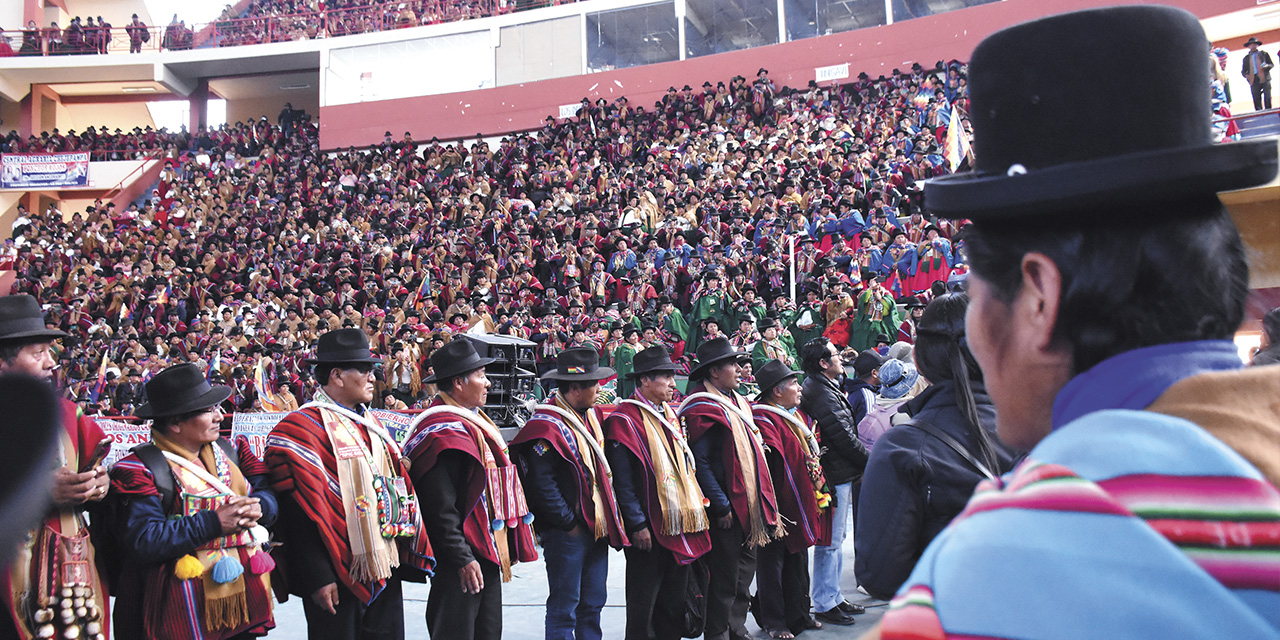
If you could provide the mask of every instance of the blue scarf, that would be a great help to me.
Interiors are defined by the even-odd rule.
[[[1175,383],[1198,373],[1239,369],[1243,366],[1234,343],[1227,339],[1172,343],[1136,349],[1111,357],[1069,381],[1056,397],[1053,409],[1053,430],[1089,413],[1105,409],[1123,409],[1144,410]]]

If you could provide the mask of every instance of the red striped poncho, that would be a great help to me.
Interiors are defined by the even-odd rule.
[[[831,537],[832,509],[819,510],[814,484],[810,477],[806,461],[806,449],[783,418],[773,413],[756,409],[753,414],[760,429],[764,444],[779,454],[782,460],[781,468],[774,469],[770,460],[778,511],[787,521],[786,533],[784,538],[788,552],[797,553],[815,545],[829,545]],[[812,425],[812,419],[798,410],[794,416],[808,425]]]
[[[273,430],[267,440],[264,458],[271,477],[271,486],[282,499],[293,499],[315,526],[328,553],[331,564],[342,583],[363,602],[370,603],[385,585],[385,581],[369,584],[354,581],[350,575],[352,555],[348,539],[346,518],[340,493],[336,458],[318,408],[308,407],[289,413]],[[435,563],[430,543],[424,531],[411,538],[396,538],[402,564],[430,573]],[[388,448],[388,456],[392,469],[404,479],[409,495],[413,496],[413,486],[401,461],[400,452]],[[366,426],[355,423],[355,431],[360,434],[366,446],[372,444]]]

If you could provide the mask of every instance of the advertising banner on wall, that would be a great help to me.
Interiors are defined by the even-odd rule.
[[[89,152],[42,154],[0,154],[0,189],[28,189],[78,187],[88,186]]]

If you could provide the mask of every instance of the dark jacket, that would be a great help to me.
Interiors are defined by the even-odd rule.
[[[823,452],[821,459],[824,475],[830,484],[835,485],[856,481],[860,478],[867,462],[868,453],[865,447],[857,438],[854,411],[842,389],[824,375],[808,375],[803,383],[801,409],[814,420],[818,427],[820,441]]]
[[[964,507],[977,483],[985,477],[959,454],[938,438],[917,428],[899,424],[877,439],[866,468],[858,504],[855,544],[855,570],[858,582],[870,595],[883,599],[890,599],[910,574],[923,551],[931,541]],[[978,442],[971,434],[955,399],[955,384],[949,380],[928,388],[900,409],[918,421],[932,425],[956,439],[978,460],[982,460]],[[982,424],[990,434],[998,465],[990,470],[999,475],[1011,470],[1016,458],[1015,453],[999,442],[995,432],[995,408],[981,383],[973,383],[972,387]]]
[[[586,527],[586,521],[582,514],[578,494],[577,471],[571,463],[560,456],[546,440],[538,439],[510,448],[518,464],[529,510],[535,516],[534,527],[541,532],[553,529],[569,531],[579,524]]]

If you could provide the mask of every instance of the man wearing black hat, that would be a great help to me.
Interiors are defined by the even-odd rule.
[[[831,537],[829,544],[815,546],[813,576],[811,593],[817,617],[821,621],[844,625],[854,624],[853,615],[865,612],[865,608],[844,599],[840,585],[843,563],[843,545],[852,516],[855,483],[860,477],[868,459],[867,448],[856,438],[856,426],[859,419],[840,385],[845,373],[844,363],[837,347],[824,337],[818,337],[803,345],[800,356],[806,378],[803,384],[802,410],[814,419],[825,451],[822,455],[822,469],[831,487],[834,500]]]
[[[114,584],[114,627],[117,638],[205,640],[263,635],[274,626],[270,569],[275,567],[266,550],[267,528],[275,523],[278,512],[276,495],[268,488],[267,468],[243,438],[235,445],[220,437],[221,405],[231,394],[230,387],[209,384],[199,366],[185,362],[159,372],[146,385],[150,400],[137,409],[137,417],[152,419],[151,442],[134,448],[131,454],[120,460],[112,469],[113,496],[120,501],[113,522],[123,555],[120,584]]]
[[[84,631],[86,620],[75,618],[69,621],[54,618],[51,597],[74,584],[82,589],[82,597],[101,614],[100,633],[107,634],[108,591],[92,560],[85,564],[87,575],[76,577],[58,566],[52,572],[40,563],[39,549],[49,549],[58,536],[66,539],[80,535],[77,552],[87,559],[93,554],[92,543],[87,537],[86,508],[92,508],[107,495],[109,479],[101,458],[107,454],[99,445],[110,441],[99,426],[68,400],[60,399],[64,435],[59,448],[63,464],[54,472],[52,494],[53,507],[36,530],[32,532],[0,582],[0,600],[4,605],[4,613],[0,618],[0,637],[34,638],[44,625],[60,635],[74,628],[78,634]],[[66,336],[65,332],[47,328],[39,303],[29,295],[0,296],[0,373],[20,373],[51,382],[56,366],[52,349],[55,341]],[[14,600],[15,594],[28,594],[23,600]],[[48,610],[47,619],[39,612]]]
[[[368,407],[374,395],[374,367],[381,360],[370,352],[368,340],[360,329],[344,328],[321,334],[311,363],[319,389],[314,400],[286,416],[268,436],[264,457],[281,504],[281,524],[290,592],[302,598],[309,638],[353,640],[373,634],[385,638],[403,638],[404,626],[401,577],[408,570],[429,572],[435,562],[407,469],[401,462],[398,443]]]
[[[734,349],[727,339],[717,338],[702,344],[697,351],[696,365],[689,376],[693,388],[678,412],[689,436],[689,441],[697,462],[697,477],[704,494],[709,501],[708,514],[714,522],[711,530],[712,546],[707,562],[711,575],[707,596],[706,639],[741,640],[749,637],[744,624],[751,598],[748,589],[756,570],[756,550],[782,533],[782,524],[778,517],[773,485],[765,457],[764,446],[754,422],[748,401],[737,392],[742,374],[742,363],[749,360],[749,355]]]
[[[595,408],[602,380],[615,374],[613,369],[599,365],[599,355],[591,349],[573,348],[558,354],[556,369],[543,375],[542,379],[556,381],[557,389],[547,404],[537,405],[531,418],[511,442],[511,450],[519,464],[530,509],[534,515],[547,568],[549,588],[545,635],[550,640],[601,639],[600,614],[606,601],[609,547],[622,548],[628,542],[613,493],[612,472],[603,449],[604,442],[600,411]]]
[[[939,635],[1033,638],[1094,636],[1276,638],[1280,633],[1280,587],[1260,539],[1251,534],[1215,539],[1200,532],[1237,531],[1280,520],[1280,441],[1274,436],[1280,421],[1280,377],[1262,367],[1244,369],[1233,336],[1245,316],[1249,275],[1244,244],[1218,193],[1268,183],[1278,172],[1274,138],[1216,144],[1208,117],[1210,79],[1205,59],[1205,33],[1197,17],[1181,9],[1141,4],[1080,11],[1017,25],[987,37],[973,52],[970,84],[976,155],[973,171],[930,181],[924,188],[931,211],[944,217],[974,221],[965,236],[970,271],[966,324],[939,337],[969,347],[996,410],[998,435],[1005,444],[1028,452],[1026,461],[1004,477],[980,484],[965,509],[928,545],[883,621],[882,637],[906,637],[925,627]],[[1066,114],[1111,114],[1109,132]],[[1108,73],[1116,59],[1145,72],[1120,78]],[[1206,511],[1194,505],[1234,505],[1234,509]]]
[[[1249,51],[1242,60],[1242,74],[1249,82],[1255,110],[1268,110],[1272,108],[1271,86],[1271,70],[1274,66],[1269,53],[1260,49],[1261,41],[1256,37],[1250,37],[1246,44]]]
[[[779,513],[789,524],[785,535],[760,548],[756,575],[757,592],[752,606],[760,626],[774,638],[786,638],[823,625],[810,616],[810,585],[807,551],[809,547],[830,542],[832,512],[830,490],[822,471],[820,459],[821,450],[814,432],[815,424],[799,407],[802,394],[797,372],[780,360],[769,360],[756,369],[756,379],[761,389],[753,407],[753,417],[767,448],[767,458],[777,497]]]
[[[654,346],[637,353],[630,377],[635,380],[636,393],[623,400],[603,424],[607,457],[614,473],[615,497],[631,544],[624,551],[626,558],[626,640],[675,640],[686,635],[685,616],[687,585],[692,570],[706,571],[694,562],[710,550],[709,524],[700,488],[695,475],[694,460],[670,403],[674,396],[676,366],[663,346]]]
[[[423,382],[437,384],[438,392],[430,407],[413,420],[403,447],[414,483],[422,496],[424,516],[438,558],[426,611],[427,625],[431,637],[465,640],[497,640],[502,635],[502,583],[511,581],[511,565],[537,559],[524,490],[515,466],[507,455],[507,445],[496,425],[483,411],[490,385],[484,369],[495,360],[480,356],[470,338],[461,335],[431,355],[432,375]]]

